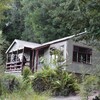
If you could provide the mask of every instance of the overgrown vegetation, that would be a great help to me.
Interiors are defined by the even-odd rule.
[[[87,28],[88,34],[82,39],[86,39],[90,45],[94,45],[100,49],[100,1],[98,0],[29,0],[1,0],[0,3],[0,30],[1,28],[0,35],[0,64],[3,64],[5,61],[5,52],[8,47],[10,44],[15,38],[27,40],[41,43],[56,39],[67,36],[83,31],[84,28]],[[56,62],[58,59],[55,61],[57,69],[52,69],[49,67],[44,68],[41,72],[39,72],[35,73],[34,78],[35,79],[30,80],[29,76],[31,73],[29,68],[27,66],[23,71],[23,77],[17,79],[15,76],[9,75],[5,75],[1,69],[2,68],[0,65],[0,91],[1,99],[8,98],[9,100],[14,99],[19,100],[20,98],[24,100],[27,99],[28,100],[39,98],[41,97],[41,100],[42,100],[42,96],[33,92],[32,88],[37,92],[41,92],[50,90],[52,93],[52,95],[69,95],[74,93],[75,94],[78,89],[78,87],[76,79],[70,74],[63,70],[61,70],[62,68],[57,65],[59,65],[58,61],[56,64]],[[89,77],[84,77],[84,78],[81,84],[80,91],[82,95],[88,98],[90,92],[94,90],[97,86],[97,81],[96,77],[92,76],[87,76]],[[56,54],[58,51],[50,52]],[[45,96],[43,96],[43,100],[46,100]],[[99,75],[99,69],[98,71],[97,75],[98,73]],[[60,58],[61,61],[61,56]]]
[[[27,66],[25,66],[23,70],[22,77],[22,83],[24,83],[20,85],[22,85],[21,88],[22,91],[26,91],[27,89],[31,89],[31,81],[30,77],[29,77],[32,73],[29,67]]]
[[[23,91],[19,92],[21,91],[15,92],[11,93],[13,94],[8,94],[0,96],[0,100],[5,100],[5,98],[8,100],[48,100],[49,96],[48,93],[39,94],[34,92],[33,90],[27,91],[29,90],[25,91],[21,92]]]
[[[34,90],[35,91],[40,93],[46,91],[51,91],[51,94],[57,96],[66,96],[74,94],[74,96],[79,89],[78,84],[78,83],[74,76],[71,74],[70,74],[65,70],[66,64],[62,63],[64,62],[64,60],[61,54],[63,53],[61,51],[57,49],[54,49],[50,51],[50,54],[53,55],[55,59],[52,60],[55,60],[51,62],[53,63],[49,65],[51,66],[46,65],[45,63],[43,64],[44,66],[41,71],[35,73],[34,75],[34,79],[32,81],[32,86]],[[51,67],[53,66],[54,68]]]
[[[15,38],[20,39],[26,40],[28,41],[37,42],[41,43],[60,38],[67,36],[84,31],[84,28],[87,28],[88,33],[85,35],[87,36],[81,39],[86,39],[89,43],[98,47],[99,49],[100,42],[98,42],[100,39],[100,15],[99,8],[100,10],[100,4],[99,0],[85,0],[87,1],[81,0],[55,0],[29,0],[11,0],[14,1],[10,4],[11,8],[12,9],[6,10],[4,7],[3,12],[5,13],[0,14],[6,17],[6,19],[1,22],[0,25],[2,27],[0,27],[3,32],[2,35],[2,37],[4,41],[3,43],[0,43],[1,46],[0,49],[3,50],[2,54],[2,58],[5,54],[5,51]],[[2,5],[2,2],[6,4],[9,3],[10,0],[5,0],[7,1],[1,0],[0,5]],[[3,11],[1,10],[0,10],[1,13]],[[0,6],[1,8],[2,10],[2,6]]]
[[[71,75],[73,74],[68,74],[67,72],[63,70],[59,70],[58,68],[54,69],[49,68],[51,67],[45,67],[47,68],[43,68],[42,71],[35,73],[34,78],[32,84],[33,88],[36,92],[40,92],[40,93],[45,91],[49,91],[49,89],[52,93],[52,95],[61,96],[67,96],[72,94],[76,94],[76,91],[79,89],[78,86],[77,80]]]
[[[29,80],[29,77],[32,73],[29,67],[27,66],[25,66],[23,70],[22,76],[23,74],[23,80]]]
[[[16,77],[12,75],[5,75],[5,73],[3,77],[0,77],[0,92],[1,98],[8,98],[8,100],[11,98],[16,97],[16,100],[19,98],[25,99],[27,95],[27,97],[28,99],[28,96],[32,96],[33,99],[35,95],[36,96],[39,97],[36,94],[40,95],[45,93],[46,92],[48,94],[48,91],[50,94],[50,91],[52,95],[54,95],[59,96],[57,95],[63,96],[67,96],[72,94],[76,94],[76,91],[79,90],[77,80],[71,75],[73,74],[68,74],[67,72],[63,70],[59,70],[59,68],[53,69],[49,68],[51,67],[46,67],[41,70],[43,71],[37,72],[35,73],[33,79],[32,79],[28,76],[30,76],[30,69],[28,67],[25,67],[24,71],[23,69],[23,77]],[[46,97],[47,99],[48,95]],[[43,97],[44,98],[44,94]],[[36,100],[38,100],[37,98]],[[46,99],[42,99],[44,100]]]
[[[18,80],[15,76],[11,75],[4,75],[1,80],[1,82],[3,94],[5,94],[5,92],[10,93],[12,93],[14,91],[20,90],[19,89],[20,84]]]
[[[87,100],[90,98],[88,97],[92,95],[90,94],[93,94],[94,91],[98,91],[98,89],[99,83],[98,85],[99,80],[97,79],[100,79],[96,76],[90,75],[86,75],[88,76],[84,76],[81,83],[80,84],[80,95],[82,98],[82,100]]]
[[[81,83],[77,81],[77,79],[71,74],[70,74],[63,69],[61,69],[61,65],[59,68],[59,66],[54,69],[50,68],[49,66],[45,66],[41,71],[37,72],[33,75],[31,73],[30,68],[26,67],[24,68],[23,73],[23,77],[17,77],[12,75],[8,75],[3,73],[3,75],[0,74],[0,98],[1,100],[6,98],[8,100],[15,98],[14,100],[20,100],[18,99],[27,100],[33,100],[34,97],[34,100],[46,100],[51,96],[49,95],[58,96],[62,96],[77,95],[75,94],[80,93],[82,97],[82,100],[88,100],[88,98],[91,94],[93,91],[98,90],[99,82],[99,80],[97,76],[93,76],[89,75],[85,76],[84,77],[81,82]],[[99,97],[95,97],[94,100],[98,100]],[[30,76],[31,75],[33,76]]]
[[[17,77],[13,75],[5,74],[3,72],[3,75],[0,74],[0,100],[5,100],[3,99],[12,100],[14,99],[15,100],[34,100],[32,99],[37,100],[47,100],[49,96],[49,93],[40,93],[42,94],[35,93],[31,86],[31,80],[29,78],[30,72],[31,72],[29,68],[25,67],[24,71],[23,72],[23,77],[17,76]]]

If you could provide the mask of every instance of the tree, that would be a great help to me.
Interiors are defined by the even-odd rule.
[[[11,5],[13,5],[11,7],[13,8],[8,10],[5,12],[5,14],[7,17],[7,18],[4,22],[3,20],[2,27],[3,32],[3,36],[10,44],[15,38],[20,39],[21,37],[21,35],[24,29],[23,15],[22,15],[20,11],[21,11],[22,6],[20,2],[20,0],[14,0]]]
[[[87,27],[86,27],[88,31],[88,33],[86,39],[90,41],[87,41],[91,44],[94,44],[98,42],[98,39],[100,42],[100,19],[99,21],[100,17],[100,10],[99,12],[100,6],[100,1],[98,0],[94,0],[90,1],[92,0],[87,0],[83,2],[82,1],[84,0],[81,0],[80,5],[80,10],[83,16],[87,22]]]
[[[9,42],[5,40],[2,36],[2,33],[0,31],[0,65],[4,64],[4,63],[6,59],[5,53],[9,45]]]
[[[28,0],[23,0],[24,4],[24,10],[27,6],[28,10],[28,13],[25,19],[26,24],[30,24],[33,32],[35,35],[36,41],[40,42],[44,42],[52,40],[66,36],[67,35],[65,34],[70,35],[70,30],[67,26],[66,24],[67,24],[65,20],[66,20],[66,14],[68,13],[64,13],[68,11],[64,11],[66,10],[62,8],[67,5],[64,4],[66,2],[63,0],[62,2],[59,0],[58,1],[52,0],[51,1],[47,0],[43,0],[35,1],[37,0],[30,1],[28,4],[30,5],[27,5]],[[59,6],[62,4],[63,4],[65,5]]]
[[[99,0],[85,0],[87,1],[81,0],[69,0],[71,1],[65,0],[33,0],[27,1],[29,0],[23,0],[23,8],[26,12],[27,16],[25,16],[25,24],[30,26],[33,35],[34,32],[34,36],[36,39],[36,41],[40,42],[44,42],[52,40],[63,37],[73,34],[78,33],[84,30],[84,28],[87,28],[88,32],[89,32],[86,38],[87,39],[89,39],[91,37],[95,37],[93,38],[99,39],[100,35],[99,36],[100,30],[99,31],[100,26],[100,22],[99,17],[100,19],[100,14],[99,10],[100,6]],[[27,7],[27,11],[26,9]]]
[[[16,38],[34,42],[38,42],[41,43],[64,37],[77,33],[81,32],[85,29],[83,28],[87,28],[88,33],[86,35],[83,39],[87,40],[89,43],[90,44],[96,45],[98,44],[98,40],[100,40],[100,14],[99,10],[100,8],[100,4],[99,0],[15,0],[9,5],[13,8],[11,9],[6,11],[4,14],[7,18],[8,19],[4,20],[3,21],[1,24],[3,32],[2,34],[5,39],[10,43]],[[5,2],[10,0],[3,0]],[[1,5],[1,1],[0,3]]]
[[[35,0],[30,1],[32,0],[28,1],[29,0],[23,0],[21,1],[22,7],[21,14],[24,15],[24,27],[25,27],[23,32],[21,38],[22,39],[27,41],[36,42],[36,41],[38,38],[34,35],[34,31],[32,27],[32,24],[29,22],[32,21],[32,18],[30,21],[29,14],[33,12],[31,8],[31,6],[34,4],[32,2]]]
[[[6,58],[5,56],[5,52],[11,43],[15,38],[20,39],[21,35],[22,32],[24,27],[23,22],[23,17],[20,12],[21,8],[21,5],[20,0],[14,0],[13,2],[10,2],[11,0],[7,0],[7,1],[6,0],[2,0],[2,2],[0,2],[1,4],[3,3],[7,3],[5,6],[6,6],[6,7],[3,13],[3,16],[5,16],[5,19],[1,21],[0,25],[2,32],[2,34],[0,34],[0,41],[1,39],[0,44],[0,51],[1,55],[0,55],[2,59],[2,63],[4,63]],[[6,2],[9,1],[10,3],[8,7],[8,3]],[[7,9],[9,6],[11,9]]]
[[[0,21],[5,18],[4,13],[4,11],[10,8],[9,2],[10,4],[11,0],[0,0]]]

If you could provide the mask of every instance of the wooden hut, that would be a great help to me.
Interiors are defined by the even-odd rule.
[[[8,49],[7,48],[6,54],[7,58],[6,56],[6,72],[10,72],[8,71],[13,72],[21,72],[23,68],[23,66],[29,66],[32,70],[33,64],[33,58],[34,54],[33,56],[34,50],[32,49],[41,45],[37,43],[35,43],[29,42],[16,39],[15,39]]]

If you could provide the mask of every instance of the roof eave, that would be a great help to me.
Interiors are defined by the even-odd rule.
[[[10,46],[6,51],[5,53],[7,54],[11,48],[16,42],[16,39],[15,39]]]

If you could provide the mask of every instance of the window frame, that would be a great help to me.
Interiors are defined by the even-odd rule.
[[[73,45],[73,52],[72,52],[72,62],[75,62],[75,63],[83,63],[83,64],[89,64],[90,65],[92,64],[92,48],[84,47],[83,46],[79,46],[79,45]],[[81,61],[81,60],[79,60],[79,52],[81,56],[81,54],[84,54],[86,56],[86,59],[85,59],[86,61]],[[83,49],[87,49],[86,51],[88,51],[88,52],[80,52],[79,49],[82,49],[83,48]],[[76,61],[74,60],[74,54],[75,52],[78,53],[76,55],[77,56]],[[90,60],[88,61],[88,57],[87,56],[89,56],[89,58]],[[75,46],[78,50],[75,50]],[[88,50],[90,50],[88,51]],[[90,51],[90,52],[89,51]]]

